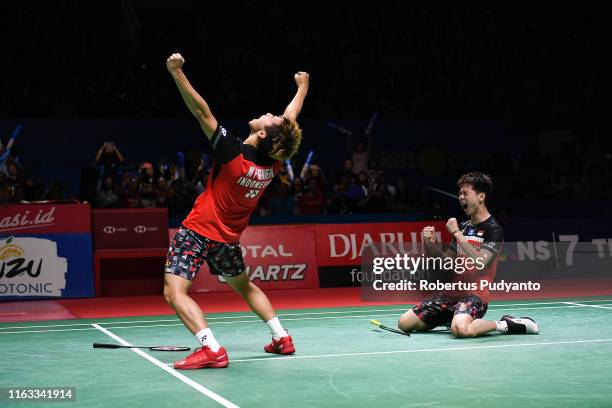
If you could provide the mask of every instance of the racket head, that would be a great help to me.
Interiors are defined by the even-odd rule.
[[[153,347],[149,347],[150,350],[155,351],[178,352],[181,351],[191,351],[190,347],[178,346],[155,346]]]

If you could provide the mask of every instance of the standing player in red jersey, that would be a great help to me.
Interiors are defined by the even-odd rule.
[[[405,332],[416,331],[427,331],[441,325],[450,325],[451,333],[456,337],[476,337],[495,331],[506,334],[539,334],[539,328],[535,321],[528,317],[517,318],[506,314],[498,322],[483,319],[488,307],[489,295],[489,287],[479,288],[478,283],[482,281],[492,282],[495,277],[498,258],[504,239],[503,227],[490,215],[486,203],[491,194],[493,186],[491,176],[478,172],[472,172],[461,176],[457,183],[459,190],[459,201],[466,215],[471,217],[459,226],[455,218],[450,218],[445,226],[452,237],[450,249],[444,252],[436,246],[433,226],[425,227],[423,231],[426,255],[444,258],[469,258],[480,263],[483,267],[468,269],[462,274],[454,274],[453,283],[472,283],[477,289],[471,290],[462,290],[444,291],[414,307],[403,314],[398,323],[398,327]]]
[[[297,87],[297,92],[281,117],[268,113],[249,122],[250,134],[243,142],[217,122],[206,102],[191,85],[182,69],[185,61],[180,54],[174,53],[167,59],[166,65],[186,105],[198,121],[204,133],[210,141],[215,157],[212,171],[205,190],[196,200],[193,208],[172,240],[165,264],[164,296],[184,324],[195,336],[202,347],[173,365],[178,369],[217,368],[226,367],[229,363],[229,358],[224,348],[219,345],[207,323],[199,306],[188,294],[188,289],[204,261],[208,263],[211,273],[223,276],[229,285],[247,302],[250,307],[269,327],[272,334],[272,342],[263,347],[267,353],[292,354],[295,350],[292,339],[283,328],[267,296],[250,281],[245,269],[239,240],[242,232],[247,227],[249,218],[264,190],[278,172],[282,161],[291,158],[299,148],[302,135],[296,120],[302,108],[309,87],[309,74],[299,71],[294,77]]]

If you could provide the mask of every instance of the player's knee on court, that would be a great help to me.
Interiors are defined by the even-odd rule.
[[[469,328],[474,319],[473,315],[476,314],[469,310],[471,309],[464,307],[465,303],[459,303],[456,307],[456,311],[451,322],[451,334],[456,338],[475,337],[476,335],[474,331]]]
[[[474,337],[474,335],[469,328],[468,324],[460,323],[455,323],[451,324],[451,333],[455,338],[459,338]]]
[[[422,330],[426,328],[425,325],[411,309],[401,316],[398,322],[397,327],[404,332],[408,332]]]
[[[398,329],[399,329],[406,332],[410,331],[410,324],[407,318],[406,319],[404,315],[402,315],[398,321],[397,325]]]

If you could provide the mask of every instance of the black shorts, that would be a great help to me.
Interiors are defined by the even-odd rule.
[[[214,241],[202,236],[191,230],[182,226],[177,231],[170,246],[166,259],[165,268],[165,272],[180,276],[190,281],[193,280],[205,260],[207,262],[211,273],[215,275],[221,275],[225,277],[234,277],[240,275],[245,269],[241,248],[239,243],[225,243]]]
[[[483,318],[489,305],[476,295],[470,295],[455,299],[450,299],[443,295],[441,295],[424,301],[420,304],[412,308],[413,312],[417,315],[419,319],[425,323],[430,330],[438,326],[446,325],[449,326],[454,316],[458,314],[468,314],[474,319]]]

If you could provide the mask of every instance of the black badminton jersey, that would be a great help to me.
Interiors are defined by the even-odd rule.
[[[255,147],[244,143],[219,124],[210,140],[214,153],[213,169],[203,193],[197,198],[191,211],[183,222],[184,226],[211,240],[228,243],[238,242],[241,234],[248,225],[249,218],[264,190],[278,172],[280,168],[280,162],[268,157],[262,157]]]
[[[493,254],[493,259],[482,269],[475,268],[467,269],[461,274],[455,273],[453,277],[454,282],[472,283],[476,285],[476,290],[466,291],[453,291],[449,294],[453,297],[462,297],[468,295],[476,295],[486,302],[489,300],[489,292],[488,288],[481,288],[480,281],[485,280],[490,283],[494,280],[499,256],[504,239],[504,233],[500,224],[491,216],[486,220],[473,226],[470,220],[465,221],[459,226],[462,233],[466,238],[469,244],[482,251],[487,251]],[[458,258],[465,257],[465,253],[453,237],[450,246],[456,253]]]

